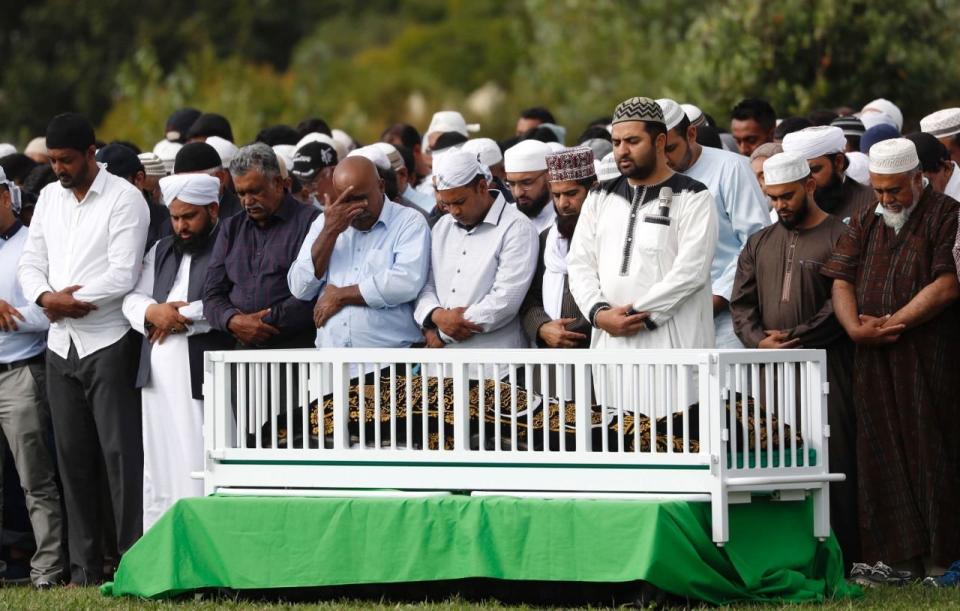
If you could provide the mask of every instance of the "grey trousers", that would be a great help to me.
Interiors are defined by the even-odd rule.
[[[40,579],[58,581],[63,570],[62,527],[60,497],[56,483],[52,458],[46,442],[49,430],[49,412],[44,393],[43,365],[21,366],[11,371],[0,373],[0,465],[0,474],[2,474],[6,446],[11,450],[24,494],[36,544],[36,550],[31,560],[31,577],[35,582]],[[0,480],[0,504],[2,504],[2,480]],[[0,507],[0,529],[2,529],[2,507]]]
[[[118,550],[123,555],[142,535],[142,498],[143,458],[140,392],[135,386],[141,336],[131,332],[115,343],[80,359],[72,343],[66,360],[47,350],[47,385],[67,517],[71,581],[81,585],[99,583],[103,577],[103,558],[102,545],[104,522],[109,514],[101,505],[101,474],[104,465],[116,530]]]

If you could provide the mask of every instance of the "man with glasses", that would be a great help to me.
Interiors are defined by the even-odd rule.
[[[552,226],[557,216],[553,206],[549,206],[550,196],[546,159],[552,152],[548,144],[535,140],[524,140],[504,152],[504,167],[506,174],[506,181],[513,195],[518,209],[533,222],[538,235]]]

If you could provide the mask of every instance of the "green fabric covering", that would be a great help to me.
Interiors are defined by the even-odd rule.
[[[455,496],[409,499],[364,498],[212,497],[179,501],[123,558],[113,581],[101,588],[105,595],[159,598],[208,587],[243,589],[413,582],[481,577],[517,580],[616,582],[643,580],[671,593],[719,604],[743,600],[819,601],[832,596],[857,596],[860,590],[844,582],[841,553],[833,536],[822,544],[812,537],[812,509],[810,503],[778,503],[757,497],[751,504],[731,506],[730,542],[722,549],[711,542],[709,504],[703,503],[600,500],[556,500]]]

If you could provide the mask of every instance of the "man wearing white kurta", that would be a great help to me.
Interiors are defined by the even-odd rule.
[[[202,349],[228,348],[233,342],[224,334],[213,333],[203,316],[202,293],[208,259],[216,234],[218,214],[219,182],[216,177],[203,174],[183,174],[163,178],[160,182],[164,203],[169,207],[174,234],[162,239],[147,252],[138,285],[124,298],[123,311],[133,328],[144,336],[138,383],[142,390],[144,465],[143,500],[143,527],[146,532],[178,499],[203,495],[203,481],[191,478],[191,472],[203,471]],[[215,341],[217,335],[223,335],[222,347],[206,341],[197,342],[194,338]]]
[[[620,104],[615,111],[612,129],[615,158],[622,176],[603,183],[598,191],[592,192],[584,203],[568,257],[569,287],[578,305],[593,326],[591,348],[713,348],[714,342],[710,271],[717,240],[717,219],[711,194],[703,184],[669,169],[665,156],[666,128],[661,108],[649,98],[633,98]],[[672,196],[662,201],[666,188],[672,189]]]

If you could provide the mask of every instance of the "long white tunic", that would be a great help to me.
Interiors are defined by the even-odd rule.
[[[614,337],[595,326],[590,347],[603,349],[652,348],[691,348],[714,347],[714,339],[710,272],[718,235],[716,212],[710,192],[700,183],[680,174],[674,174],[670,179],[637,194],[624,177],[606,183],[598,190],[590,193],[584,203],[567,259],[570,291],[581,310],[593,323],[596,311],[600,305],[620,306],[631,305],[638,311],[648,312],[656,330],[642,330],[632,337]],[[663,186],[671,187],[674,193],[670,213],[671,223],[667,226],[645,221],[646,215],[658,214],[658,193]]]
[[[203,481],[190,478],[191,472],[203,471],[203,402],[192,398],[187,336],[209,332],[211,328],[203,316],[202,302],[197,300],[179,309],[181,314],[194,321],[186,334],[168,335],[162,344],[156,342],[152,346],[150,380],[142,390],[142,420],[144,455],[143,508],[143,527],[146,532],[178,499],[203,496]],[[144,258],[144,268],[137,286],[124,300],[123,310],[134,330],[145,334],[144,314],[148,306],[158,303],[152,298],[154,276],[155,245]],[[172,287],[166,302],[187,301],[191,259],[190,254],[184,254]]]

